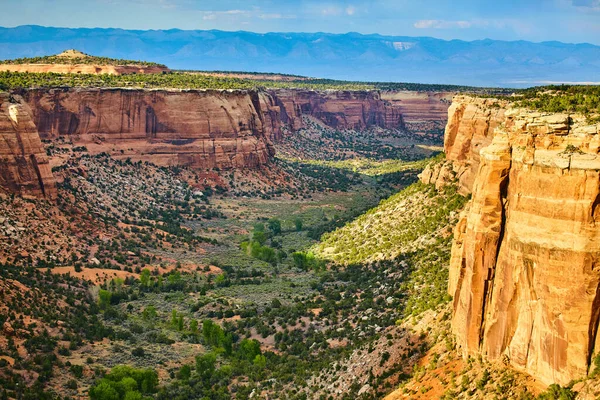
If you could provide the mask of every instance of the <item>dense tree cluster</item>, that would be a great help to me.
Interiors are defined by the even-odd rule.
[[[88,391],[91,400],[142,400],[146,395],[150,395],[155,392],[158,384],[158,376],[155,370],[147,369],[137,369],[124,365],[115,367]]]
[[[0,363],[0,386],[11,396],[16,398],[37,399],[53,398],[45,390],[45,386],[54,376],[56,367],[61,364],[58,356],[64,356],[77,349],[86,341],[101,340],[106,337],[114,337],[114,331],[105,325],[99,317],[99,309],[89,292],[89,284],[67,275],[54,275],[48,270],[31,267],[25,268],[9,264],[1,264],[0,269],[0,303],[10,304],[11,308],[0,312],[0,325],[6,330],[9,326],[11,331],[19,330],[21,336],[25,337],[24,346],[29,356],[24,357],[15,344],[13,336],[8,338],[8,348],[0,350],[0,355],[6,355],[15,359],[14,370],[33,371],[37,376],[32,385],[26,385],[22,376],[17,373],[11,373],[6,363]],[[24,324],[23,315],[39,320],[42,326],[38,323]],[[51,334],[48,329],[54,330],[60,327],[60,335]],[[68,342],[67,346],[59,345],[59,341]],[[32,288],[27,291],[20,288]]]

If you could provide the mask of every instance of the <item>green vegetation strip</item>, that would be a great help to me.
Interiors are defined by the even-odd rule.
[[[587,115],[594,114],[600,114],[600,86],[584,85],[549,85],[514,91],[514,93],[509,97],[496,93],[480,93],[480,97],[487,97],[511,100],[516,107],[520,107],[547,112],[557,113],[557,112],[580,113]],[[596,115],[595,120],[600,121]]]
[[[390,159],[382,160],[377,160],[366,158],[358,158],[335,161],[313,160],[303,160],[296,158],[286,158],[280,155],[279,158],[292,162],[304,163],[305,164],[346,170],[368,176],[377,176],[412,170],[422,170],[427,164],[431,162],[431,159],[426,159],[409,162],[401,160]]]
[[[4,90],[22,88],[59,87],[105,87],[118,88],[129,87],[133,88],[174,89],[238,89],[281,88],[290,89],[294,88],[312,90],[384,90],[449,91],[453,92],[502,93],[509,93],[502,89],[478,88],[463,86],[397,83],[357,82],[322,79],[304,79],[288,81],[243,79],[230,77],[222,77],[180,72],[171,72],[160,74],[144,74],[114,75],[38,73],[16,72],[0,72],[0,89]]]
[[[166,67],[165,65],[152,62],[120,59],[92,56],[70,57],[56,55],[51,56],[47,56],[27,58],[21,58],[10,60],[0,60],[0,64],[20,65],[27,64],[62,64],[73,65],[77,64],[94,65],[102,65],[123,66],[127,65]]]
[[[411,251],[427,244],[427,240],[416,241],[425,237],[435,239],[437,233],[440,229],[451,225],[457,213],[465,204],[466,198],[458,194],[453,186],[446,188],[444,192],[438,193],[432,185],[425,185],[421,183],[416,183],[401,192],[381,202],[379,206],[375,207],[345,226],[323,236],[320,244],[315,248],[315,252],[324,257],[344,264],[360,262],[374,261],[380,259],[392,259],[401,252],[407,250]]]

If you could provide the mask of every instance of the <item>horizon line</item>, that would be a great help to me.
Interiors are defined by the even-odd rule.
[[[481,39],[468,40],[460,39],[443,39],[432,36],[389,35],[385,35],[377,33],[363,33],[354,31],[350,31],[343,33],[338,33],[318,31],[314,32],[298,31],[277,31],[259,32],[244,30],[198,29],[165,28],[153,29],[135,29],[115,27],[74,27],[52,26],[33,24],[24,24],[26,25],[6,26],[0,26],[0,29],[14,29],[30,27],[34,27],[50,29],[91,30],[115,30],[145,32],[168,31],[195,32],[213,32],[236,33],[247,33],[257,35],[281,34],[310,35],[330,35],[334,36],[357,35],[368,37],[369,36],[378,36],[382,38],[400,38],[423,39],[431,39],[446,42],[452,42],[456,41],[466,43],[471,43],[489,41],[508,43],[516,43],[523,42],[535,44],[544,44],[557,43],[574,46],[585,45],[596,47],[600,47],[600,44],[595,44],[588,42],[565,42],[557,40],[534,41],[523,39],[514,40],[494,39],[488,37]]]

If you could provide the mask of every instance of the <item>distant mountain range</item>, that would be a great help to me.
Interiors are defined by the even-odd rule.
[[[71,48],[99,56],[143,60],[163,63],[174,69],[277,72],[327,78],[368,81],[390,81],[490,86],[519,87],[554,82],[600,82],[600,46],[588,44],[569,44],[558,42],[542,42],[483,40],[469,42],[458,40],[449,41],[426,37],[384,36],[380,35],[309,33],[273,33],[261,34],[246,32],[164,30],[78,29],[34,26],[20,26],[13,28],[0,28],[0,59],[8,59],[56,54]]]

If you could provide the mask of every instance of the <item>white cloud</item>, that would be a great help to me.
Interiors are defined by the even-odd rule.
[[[345,15],[352,16],[356,14],[357,10],[356,6],[350,5],[344,8],[337,6],[331,5],[324,7],[320,8],[320,14],[324,16],[340,16]]]
[[[420,20],[414,23],[414,27],[418,29],[453,29],[457,28],[464,29],[469,28],[473,26],[473,22],[461,20],[459,21],[435,20]]]
[[[229,10],[216,12],[216,13],[220,13],[228,15],[249,15],[251,12],[247,10],[241,10],[236,9],[232,10]]]
[[[600,12],[600,0],[555,0],[556,5],[560,8],[564,9],[564,11],[570,12],[573,8],[581,13]]]
[[[210,21],[220,19],[224,17],[230,18],[241,17],[247,17],[251,16],[252,12],[247,10],[243,10],[233,9],[234,10],[216,11],[200,11],[203,20]]]
[[[259,13],[258,18],[266,20],[273,19],[295,19],[297,15],[285,15],[277,13],[273,13],[271,14],[260,14]]]
[[[338,16],[342,13],[342,9],[339,7],[333,6],[329,6],[321,9],[321,14],[325,15],[326,16]]]
[[[253,18],[258,18],[264,20],[287,19],[293,19],[297,17],[291,14],[269,13],[264,13],[259,9],[247,10],[235,9],[230,10],[220,11],[200,11],[203,20],[212,21],[220,19],[233,19],[244,18],[248,19]]]
[[[521,35],[531,34],[532,30],[532,25],[523,20],[508,18],[506,19],[483,19],[461,20],[420,20],[414,23],[413,26],[418,29],[435,29],[442,30],[478,28],[483,29],[506,30],[511,30]]]
[[[596,11],[600,11],[600,0],[572,0],[572,5],[576,7],[578,9],[583,12]]]

